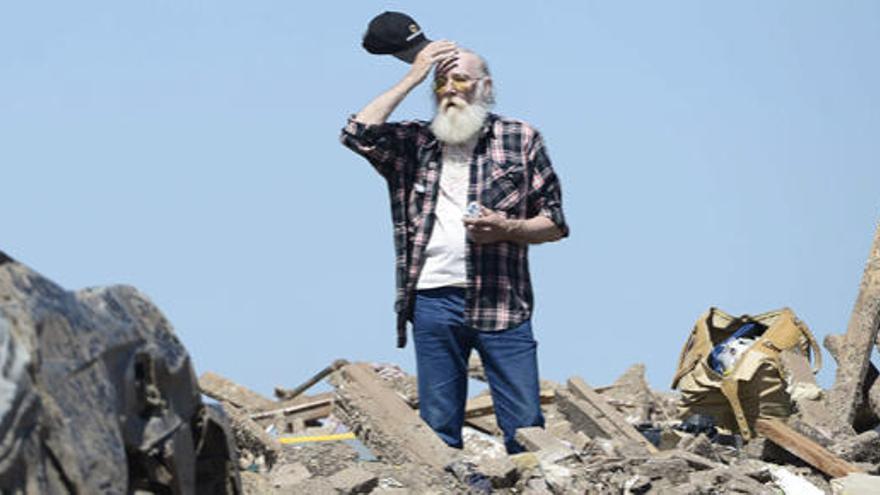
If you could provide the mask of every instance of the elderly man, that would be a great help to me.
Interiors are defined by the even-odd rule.
[[[406,322],[411,320],[415,344],[421,416],[448,445],[461,449],[467,386],[468,357],[474,348],[480,355],[490,387],[498,423],[510,454],[523,450],[514,438],[516,429],[545,423],[540,408],[536,346],[531,327],[533,300],[527,257],[528,244],[559,240],[569,234],[561,206],[561,189],[538,131],[521,121],[504,118],[489,112],[494,100],[492,79],[484,59],[447,41],[434,41],[419,52],[405,78],[349,119],[340,137],[345,145],[365,157],[388,182],[396,250],[398,347],[406,346]],[[411,90],[425,80],[432,68],[436,114],[433,121],[386,122],[390,114]]]

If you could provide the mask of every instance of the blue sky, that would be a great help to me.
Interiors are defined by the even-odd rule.
[[[497,113],[530,121],[542,131],[562,185],[571,238],[530,252],[537,306],[534,320],[543,377],[560,381],[576,373],[593,385],[607,384],[634,362],[645,362],[653,386],[667,388],[682,344],[697,316],[712,304],[737,314],[791,306],[820,337],[846,328],[880,209],[880,64],[880,4],[871,1],[613,2],[255,2],[153,0],[132,2],[8,2],[0,7],[0,178],[4,208],[0,248],[70,289],[117,283],[132,284],[150,296],[167,315],[191,353],[199,373],[211,369],[268,395],[274,385],[295,386],[336,358],[395,362],[413,371],[413,350],[394,348],[392,233],[385,187],[366,162],[337,143],[345,119],[404,75],[408,67],[393,58],[368,55],[359,44],[369,18],[384,10],[403,10],[417,19],[432,39],[450,38],[485,55],[491,65],[498,94]],[[427,87],[420,87],[397,110],[393,118],[429,118],[432,113]]]

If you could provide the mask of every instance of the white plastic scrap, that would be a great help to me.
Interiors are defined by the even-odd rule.
[[[806,479],[793,473],[785,468],[779,467],[770,467],[770,473],[776,485],[787,495],[824,495],[824,492]]]

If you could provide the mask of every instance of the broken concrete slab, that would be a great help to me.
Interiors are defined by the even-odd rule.
[[[700,434],[696,435],[686,435],[678,442],[677,449],[691,453],[717,462],[718,458],[715,454],[715,446],[705,434]]]
[[[863,401],[863,388],[872,352],[878,344],[878,332],[880,332],[880,223],[878,223],[858,294],[845,335],[845,344],[839,349],[838,364],[834,384],[828,394],[827,406],[834,414],[848,424],[852,424],[858,408]]]
[[[369,493],[378,486],[379,479],[376,475],[356,465],[342,470],[331,476],[328,480],[331,486],[339,492],[345,494],[350,494]]]
[[[592,437],[603,437],[613,439],[624,445],[631,444],[649,454],[655,453],[659,450],[631,425],[624,418],[618,411],[611,406],[579,377],[573,377],[568,380],[568,390],[557,390],[558,409],[572,422],[572,427]]]
[[[515,435],[516,440],[528,451],[536,453],[541,462],[557,463],[569,459],[574,458],[578,455],[565,445],[558,439],[541,427],[518,428]]]
[[[568,421],[554,421],[545,425],[545,429],[552,435],[574,450],[579,451],[585,450],[592,442],[592,439],[580,431],[574,431]]]
[[[857,408],[855,417],[853,421],[853,426],[859,431],[868,429],[880,422],[880,372],[872,362],[869,362],[862,390],[864,400],[861,406]],[[839,359],[841,346],[844,346],[845,336],[830,334],[825,337],[823,343],[825,347],[836,361]]]
[[[634,472],[651,480],[665,479],[675,484],[679,484],[688,482],[690,473],[692,469],[689,463],[684,459],[673,457],[655,458],[646,460],[644,463],[635,467]]]
[[[239,449],[249,451],[255,456],[262,456],[270,469],[280,458],[283,447],[277,439],[265,432],[261,426],[249,418],[246,412],[233,406],[224,407],[225,412],[229,416],[232,430]]]
[[[208,396],[218,401],[227,403],[244,410],[253,411],[265,408],[272,407],[275,402],[256,392],[234,382],[214,372],[209,371],[202,374],[199,378],[199,386],[203,394]]]
[[[815,376],[806,357],[791,350],[785,350],[779,356],[788,386],[788,392],[796,408],[796,418],[812,431],[828,440],[843,436],[848,436],[856,434],[851,426],[828,410],[822,396],[822,391],[815,380]]]
[[[455,457],[454,453],[411,408],[404,400],[386,386],[367,363],[351,363],[338,370],[331,378],[339,398],[335,402],[334,415],[343,420],[358,436],[368,446],[378,455],[394,463],[417,462],[442,470]]]
[[[488,477],[494,489],[510,488],[515,485],[519,477],[519,472],[516,465],[507,457],[500,457],[498,458],[489,458],[484,460],[477,465],[477,469],[486,476]]]
[[[760,483],[749,477],[734,471],[726,467],[699,472],[691,474],[690,479],[690,483],[698,487],[702,493],[737,493],[761,495],[777,495],[776,489]]]
[[[312,474],[305,465],[299,462],[284,463],[271,470],[269,474],[269,480],[275,488],[288,492],[295,486],[312,477]]]
[[[629,424],[638,424],[650,422],[655,399],[645,377],[645,364],[639,363],[627,369],[613,384],[603,387],[597,387],[595,391],[621,412]]]
[[[678,449],[671,449],[673,450],[662,451],[655,455],[656,457],[662,459],[679,459],[684,461],[692,468],[698,470],[720,469],[725,466],[720,463],[696,454]]]
[[[869,430],[856,436],[842,440],[830,448],[831,452],[848,461],[853,462],[865,462],[873,464],[880,464],[880,433],[876,430]]]
[[[831,493],[834,495],[880,495],[880,476],[870,475],[863,473],[854,473],[841,478],[831,480]]]

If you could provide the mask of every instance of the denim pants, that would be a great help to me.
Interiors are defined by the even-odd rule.
[[[530,320],[504,331],[481,331],[464,326],[465,290],[460,288],[445,287],[417,292],[413,318],[413,332],[416,354],[420,411],[421,418],[451,447],[461,448],[468,380],[468,361],[471,350],[476,349],[482,361],[492,396],[497,422],[504,434],[504,440],[508,453],[522,452],[523,448],[514,438],[517,429],[532,426],[544,426],[544,420],[540,407],[539,385],[536,350],[537,344],[533,337]]]

